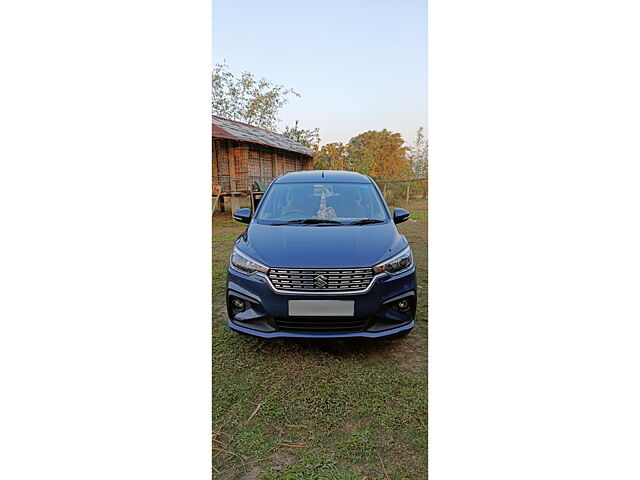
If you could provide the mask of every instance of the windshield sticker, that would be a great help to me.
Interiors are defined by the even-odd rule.
[[[321,190],[320,205],[316,215],[312,218],[317,219],[336,219],[336,213],[332,207],[327,207],[326,202],[327,195],[329,192],[327,188],[323,188],[320,184]]]

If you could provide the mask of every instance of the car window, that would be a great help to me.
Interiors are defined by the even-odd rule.
[[[388,215],[379,195],[373,184],[351,183],[284,183],[272,185],[261,202],[256,216],[256,220],[263,223],[273,223],[312,219],[329,220],[346,224],[362,220],[370,220],[387,221]]]

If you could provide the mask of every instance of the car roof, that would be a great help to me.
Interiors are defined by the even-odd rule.
[[[306,183],[310,182],[327,183],[372,183],[372,180],[367,176],[356,172],[346,171],[320,170],[312,170],[308,171],[300,171],[287,173],[277,178],[273,183]]]

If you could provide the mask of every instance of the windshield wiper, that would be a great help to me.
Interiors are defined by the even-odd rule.
[[[307,219],[302,219],[292,220],[280,223],[274,223],[270,225],[278,225],[301,224],[342,224],[342,222],[334,220],[324,219],[316,219],[311,218]]]
[[[350,222],[349,225],[360,225],[369,224],[380,223],[384,223],[384,220],[374,219],[361,219],[363,220],[353,221],[355,222]]]

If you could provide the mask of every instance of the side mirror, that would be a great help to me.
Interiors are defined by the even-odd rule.
[[[404,222],[408,220],[410,215],[410,212],[404,209],[396,208],[398,209],[394,209],[393,216],[393,220],[395,224],[398,224]]]
[[[250,223],[252,214],[250,208],[241,208],[232,213],[233,220],[243,223],[247,224]]]

